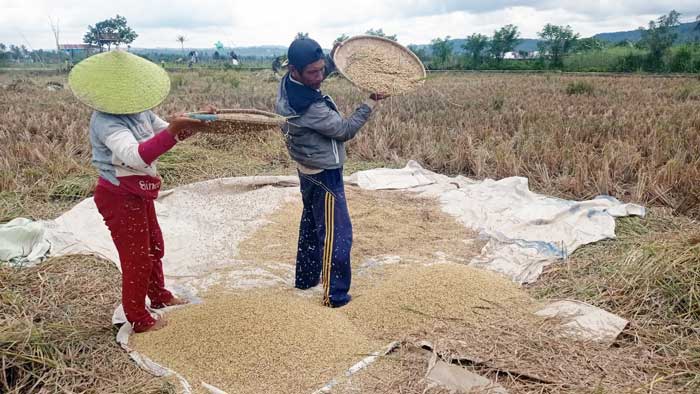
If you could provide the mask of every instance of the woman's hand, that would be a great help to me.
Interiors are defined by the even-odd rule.
[[[176,140],[181,141],[195,134],[206,126],[206,122],[184,116],[181,112],[170,117],[167,130]]]

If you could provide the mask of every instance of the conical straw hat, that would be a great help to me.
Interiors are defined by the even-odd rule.
[[[89,57],[74,66],[69,76],[69,86],[78,99],[88,106],[96,110],[112,114],[131,114],[141,112],[156,107],[167,97],[170,89],[170,82],[167,72],[159,66],[143,58],[124,51],[112,51]]]

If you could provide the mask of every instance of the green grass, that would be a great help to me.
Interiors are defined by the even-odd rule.
[[[673,217],[666,210],[653,211],[647,218],[630,217],[617,220],[617,239],[599,242],[582,248],[576,252],[563,264],[552,266],[539,282],[531,287],[531,291],[539,298],[570,298],[590,303],[630,320],[630,326],[618,342],[618,346],[623,346],[627,343],[639,343],[648,347],[653,354],[661,359],[657,364],[659,376],[667,376],[679,385],[686,385],[692,390],[700,390],[700,227],[697,222],[685,218]]]

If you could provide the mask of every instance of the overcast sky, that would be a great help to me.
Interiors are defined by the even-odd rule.
[[[123,0],[91,2],[84,0],[0,0],[0,43],[22,45],[37,49],[55,47],[48,17],[59,21],[61,44],[81,43],[87,26],[119,14],[126,17],[129,24],[139,35],[132,47],[180,47],[175,38],[182,33],[187,39],[185,47],[211,47],[218,39],[227,46],[288,45],[298,31],[307,32],[325,47],[330,47],[335,38],[344,33],[351,35],[360,34],[371,28],[383,28],[388,34],[397,34],[400,43],[429,43],[432,38],[448,36],[462,38],[473,33],[492,34],[495,29],[506,24],[514,24],[519,27],[523,38],[535,38],[544,24],[570,25],[584,37],[603,32],[630,30],[647,25],[648,21],[674,9],[682,13],[682,21],[692,21],[700,12],[700,0],[611,0],[597,1],[543,0],[521,1],[497,0],[466,1],[454,0],[348,0],[344,1],[316,0],[271,1],[267,0],[207,0],[199,1],[173,0]]]

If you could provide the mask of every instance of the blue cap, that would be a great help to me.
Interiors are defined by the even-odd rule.
[[[322,48],[315,40],[308,38],[302,38],[298,39],[295,39],[291,44],[288,50],[288,63],[293,65],[297,70],[301,70],[308,65],[324,58],[324,54]]]

